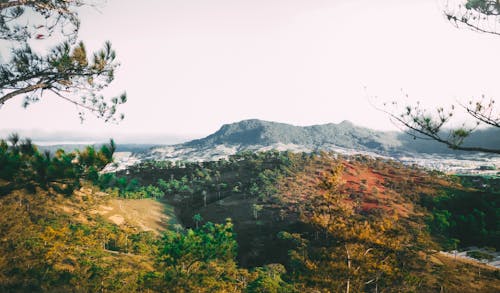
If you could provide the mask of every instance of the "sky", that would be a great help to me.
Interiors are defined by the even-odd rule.
[[[25,133],[85,133],[103,136],[117,136],[125,140],[140,136],[142,142],[183,137],[188,138],[201,137],[216,131],[223,124],[254,118],[305,126],[349,120],[358,125],[381,130],[396,130],[385,114],[375,109],[369,101],[392,100],[407,92],[410,102],[418,100],[430,108],[468,99],[483,94],[500,97],[496,69],[499,65],[500,38],[453,27],[443,16],[441,0],[171,0],[156,1],[109,0],[94,7],[80,9],[81,24],[79,35],[89,50],[100,48],[107,39],[111,41],[121,63],[114,81],[105,93],[112,96],[127,91],[128,102],[119,109],[125,114],[125,120],[118,124],[107,124],[90,116],[81,124],[74,106],[51,95],[23,110],[21,97],[11,100],[0,109],[0,132],[15,129]]]

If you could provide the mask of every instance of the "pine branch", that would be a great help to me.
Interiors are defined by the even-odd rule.
[[[455,24],[460,23],[465,25],[470,29],[477,32],[495,35],[500,36],[500,32],[497,32],[492,30],[488,30],[481,28],[477,25],[471,24],[467,18],[459,18],[455,16],[447,14],[445,14],[448,19],[449,20],[455,22]],[[458,24],[457,27],[459,27]]]
[[[1,97],[0,98],[0,104],[3,104],[8,100],[18,95],[20,95],[26,93],[31,92],[38,89],[45,89],[49,86],[47,84],[43,83],[38,83],[33,85],[14,91],[9,93]]]
[[[26,5],[33,4],[34,4],[38,1],[32,0],[19,0],[17,1],[12,1],[4,3],[0,3],[0,11],[4,9],[10,8],[13,7]]]

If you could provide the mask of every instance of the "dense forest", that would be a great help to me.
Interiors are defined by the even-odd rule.
[[[495,268],[442,256],[438,251],[471,245],[498,247],[500,215],[497,190],[480,191],[480,179],[454,177],[406,166],[394,161],[363,156],[349,157],[331,153],[299,153],[270,151],[261,153],[244,152],[223,160],[208,162],[145,162],[116,174],[98,172],[113,159],[114,144],[72,152],[40,153],[35,145],[14,135],[0,143],[0,210],[0,292],[93,292],[102,291],[127,292],[499,292],[500,276]],[[147,231],[132,222],[114,223],[98,212],[99,207],[112,200],[121,202],[147,198],[154,199],[175,210],[179,224],[166,224],[162,232]]]

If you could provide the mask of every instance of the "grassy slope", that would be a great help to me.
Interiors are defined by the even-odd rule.
[[[142,248],[132,247],[141,244],[130,239],[143,235],[141,239],[150,239],[143,231],[150,230],[157,234],[165,228],[165,223],[153,223],[151,215],[157,215],[172,207],[152,200],[136,201],[131,202],[112,198],[107,194],[88,186],[76,192],[69,198],[56,193],[39,190],[33,195],[20,190],[0,198],[0,254],[0,291],[29,292],[61,290],[89,290],[106,288],[110,291],[119,291],[128,292],[137,290],[137,282],[140,272],[152,271],[154,259],[153,252]],[[118,226],[108,218],[110,212],[125,219]],[[119,211],[109,210],[120,206],[124,208]],[[130,238],[124,247],[123,241],[126,237]],[[150,211],[145,214],[137,211]]]

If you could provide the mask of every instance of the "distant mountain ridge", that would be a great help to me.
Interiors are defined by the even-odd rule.
[[[357,149],[362,150],[371,150],[376,149],[384,151],[401,146],[397,132],[382,132],[356,126],[348,121],[344,121],[338,124],[330,124],[307,126],[303,127],[282,123],[252,119],[224,125],[215,133],[204,138],[182,144],[187,147],[204,147],[219,145],[240,145],[238,146],[253,145],[270,146],[274,144],[291,144],[303,146],[314,149],[318,148],[324,145],[335,145],[340,147]]]
[[[307,126],[300,126],[254,119],[224,125],[216,132],[204,138],[194,140],[181,144],[157,146],[144,151],[134,152],[133,154],[119,157],[114,165],[105,171],[110,172],[125,169],[132,165],[145,160],[164,161],[187,161],[196,162],[221,160],[244,151],[259,152],[273,150],[299,152],[332,151],[346,155],[362,154],[374,157],[381,157],[398,160],[409,165],[416,164],[431,169],[454,173],[466,174],[476,170],[481,166],[495,166],[500,169],[500,156],[482,153],[462,152],[452,150],[440,143],[430,140],[415,139],[404,133],[393,131],[379,131],[357,126],[347,120],[337,124],[330,124]],[[467,141],[465,145],[473,145],[492,148],[500,146],[500,129],[491,128],[475,132]]]
[[[223,158],[241,151],[289,150],[299,152],[308,152],[320,150],[331,150],[352,153],[366,152],[384,156],[397,157],[408,155],[444,154],[453,156],[472,153],[452,150],[445,145],[432,140],[415,139],[405,133],[394,131],[380,131],[358,126],[347,120],[337,124],[332,123],[308,126],[295,126],[290,124],[254,119],[250,119],[224,125],[216,132],[203,138],[172,145],[159,144],[159,142],[138,144],[130,143],[118,143],[118,152],[132,152],[143,158],[163,160],[206,160]],[[500,128],[489,128],[476,131],[465,140],[464,146],[478,146],[490,148],[500,148]],[[53,144],[39,145],[41,149],[54,151],[61,148],[70,151],[83,148],[90,143]]]
[[[189,148],[200,148],[204,149],[221,145],[230,146],[237,146],[241,148],[256,146],[271,146],[276,144],[295,145],[315,150],[334,146],[349,149],[382,153],[404,152],[417,153],[457,153],[437,141],[416,139],[404,133],[393,131],[379,131],[357,126],[347,120],[337,124],[333,123],[309,126],[295,126],[289,124],[252,119],[224,125],[216,132],[204,138],[191,141],[180,145]],[[464,145],[476,145],[486,147],[500,147],[500,129],[491,128],[474,132],[465,142]]]

